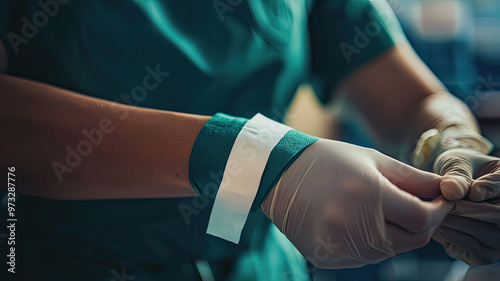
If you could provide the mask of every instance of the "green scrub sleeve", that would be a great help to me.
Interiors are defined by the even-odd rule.
[[[309,12],[309,26],[311,53],[311,68],[309,81],[313,86],[319,99],[324,103],[328,102],[337,84],[345,77],[372,59],[394,46],[398,42],[406,39],[393,10],[386,0],[316,0]]]
[[[248,119],[235,117],[220,113],[216,113],[203,127],[197,137],[193,146],[190,158],[189,167],[189,173],[190,181],[192,186],[199,196],[211,201],[215,201],[215,194],[214,189],[218,190],[226,164],[236,138]],[[294,130],[289,130],[272,150],[262,176],[257,194],[252,206],[251,210],[256,211],[260,206],[262,202],[284,172],[288,168],[307,146],[318,140],[316,138]]]

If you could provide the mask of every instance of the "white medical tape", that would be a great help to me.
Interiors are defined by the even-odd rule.
[[[229,241],[238,244],[239,242],[242,230],[245,224],[253,202],[256,196],[264,170],[271,152],[283,137],[291,128],[287,126],[269,119],[261,114],[257,114],[245,124],[236,139],[231,151],[224,171],[222,180],[214,202],[206,233]]]

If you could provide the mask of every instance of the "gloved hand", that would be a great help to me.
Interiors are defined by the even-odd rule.
[[[500,200],[490,202],[486,201],[480,203],[463,200],[458,201],[450,214],[445,219],[434,235],[434,239],[443,245],[448,254],[452,257],[463,261],[470,265],[483,265],[495,263],[500,257]]]
[[[479,202],[500,196],[500,158],[486,155],[473,149],[461,148],[457,148],[448,150],[442,153],[436,158],[434,166],[434,172],[444,177],[441,183],[441,191],[445,198],[451,201],[456,201],[462,199],[467,195],[468,199],[475,202]]]
[[[433,170],[444,177],[441,183],[441,191],[446,198],[453,201],[466,197],[469,201],[462,200],[457,202],[453,210],[435,234],[434,239],[442,244],[450,256],[461,260],[471,265],[482,265],[495,263],[500,257],[500,159],[495,157],[485,155],[472,149],[457,148],[448,150],[440,154],[436,159]]]
[[[422,247],[428,243],[435,230],[454,205],[441,196],[430,202],[424,202],[415,196],[434,197],[439,195],[440,176],[413,168],[374,150],[332,140],[319,140],[306,148],[284,174],[261,205],[263,211],[313,265],[323,268],[348,268],[377,263],[401,253]]]

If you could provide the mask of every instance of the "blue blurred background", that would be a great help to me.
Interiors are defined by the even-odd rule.
[[[389,0],[398,16],[408,38],[417,52],[428,65],[453,93],[464,99],[475,92],[478,87],[483,90],[500,90],[500,1],[495,0]],[[485,81],[492,85],[484,85]]]

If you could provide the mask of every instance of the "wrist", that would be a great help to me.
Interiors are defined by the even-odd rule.
[[[261,115],[257,115],[250,120],[230,116],[223,114],[216,114],[205,125],[201,130],[193,146],[189,166],[189,178],[194,190],[204,199],[213,202],[213,206],[207,233],[211,234],[235,243],[239,242],[239,235],[250,210],[257,210],[268,193],[291,163],[298,157],[304,148],[313,143],[317,139],[294,130],[284,125],[268,119]]]
[[[191,157],[192,151],[195,141],[201,130],[205,125],[211,117],[209,116],[196,116],[191,120],[193,121],[185,126],[190,129],[185,131],[190,135],[186,140],[185,146],[187,151],[188,158],[184,158],[179,162],[179,166],[175,174],[178,180],[183,188],[189,189],[193,192],[193,196],[195,195],[190,181],[189,168],[189,161]]]
[[[434,128],[427,131],[422,134],[413,152],[412,159],[412,164],[416,167],[422,169],[431,170],[434,162],[437,157],[444,152],[453,149],[465,149],[477,151],[479,153],[488,154],[492,151],[493,147],[492,143],[480,135],[477,130],[461,124],[452,124],[439,128]]]
[[[492,149],[492,144],[477,131],[468,127],[463,126],[459,125],[450,125],[441,130],[441,136],[439,146],[442,152],[451,149],[457,148],[470,149],[475,150],[484,154],[489,154]]]

